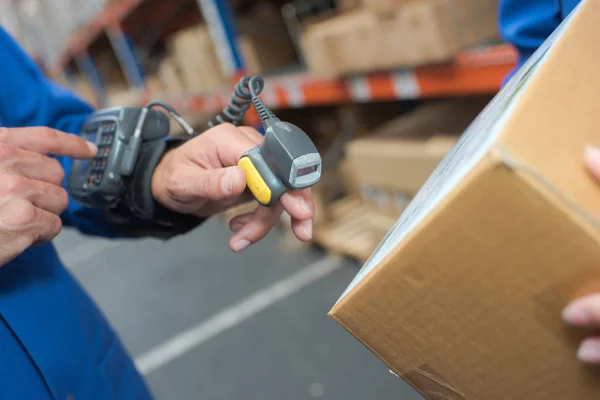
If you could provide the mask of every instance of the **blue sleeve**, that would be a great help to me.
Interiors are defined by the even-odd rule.
[[[504,39],[515,46],[519,53],[519,63],[517,68],[521,66],[545,40],[559,25],[561,21],[561,9],[560,0],[500,0],[499,7],[499,24],[500,32]]]
[[[38,126],[48,126],[69,133],[78,133],[81,126],[91,112],[93,108],[68,91],[61,88],[46,78],[35,63],[6,32],[0,26],[0,126],[11,127]],[[85,234],[113,237],[118,236],[117,227],[107,223],[101,211],[83,207],[71,200],[68,208],[62,216],[64,225],[75,227]],[[71,159],[64,157],[57,158],[63,167],[67,177],[71,166]]]

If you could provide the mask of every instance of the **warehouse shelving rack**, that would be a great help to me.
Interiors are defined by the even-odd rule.
[[[504,78],[516,64],[517,54],[511,45],[503,44],[464,51],[454,61],[447,64],[356,75],[342,79],[317,78],[302,70],[267,77],[267,84],[263,97],[268,105],[278,108],[298,108],[311,106],[343,104],[350,102],[370,102],[490,93],[497,92]],[[124,31],[123,21],[149,0],[120,0],[107,7],[72,37],[53,69],[54,75],[68,75],[69,63],[74,62],[92,85],[99,99],[104,99],[104,90],[102,80],[89,54],[89,49],[102,33],[106,34],[130,88],[140,89],[140,104],[147,100],[146,84],[135,47]],[[223,70],[234,82],[244,73],[244,61],[238,47],[235,22],[227,1],[218,0],[195,0],[214,43]],[[231,95],[231,87],[209,95],[200,95],[193,93],[181,93],[166,99],[184,112],[212,112],[224,107]],[[173,7],[186,0],[176,0],[168,3]],[[163,9],[157,9],[156,14],[164,13]]]

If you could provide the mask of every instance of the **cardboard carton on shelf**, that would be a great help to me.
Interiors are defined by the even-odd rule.
[[[213,42],[208,32],[207,28],[203,25],[197,25],[183,30],[174,35],[169,42],[169,46],[171,55],[179,72],[185,92],[200,94],[209,93],[219,88],[225,83],[226,79],[222,71]]]
[[[499,38],[497,23],[497,0],[420,0],[406,3],[393,10],[383,13],[378,13],[385,47],[388,51],[389,57],[384,67],[406,66],[411,67],[448,61],[452,59],[463,49]]]
[[[151,74],[153,75],[148,75],[146,78],[146,85],[148,92],[152,95],[158,95],[164,93],[165,89],[163,85],[159,75],[157,74]]]
[[[600,145],[600,121],[595,100],[600,89],[598,38],[600,34],[600,2],[585,0],[494,99],[466,131],[432,175],[332,309],[330,315],[384,361],[394,373],[406,380],[427,398],[475,400],[535,399],[600,399],[600,370],[582,365],[574,356],[581,339],[591,332],[567,327],[561,319],[561,309],[576,297],[600,290],[600,186],[585,169],[581,158],[586,144]]]
[[[83,100],[87,102],[94,107],[97,108],[99,107],[99,103],[95,93],[93,89],[88,80],[81,76],[76,76],[74,84],[73,89]]]
[[[116,106],[138,106],[142,95],[142,90],[130,88],[128,87],[115,85],[107,87],[106,94],[107,107]]]
[[[374,10],[381,12],[387,12],[391,11],[404,4],[413,1],[423,1],[421,0],[358,0],[360,6],[366,8]]]
[[[356,10],[322,21],[311,24],[305,30],[300,40],[304,58],[312,74],[328,78],[334,78],[348,73],[369,70],[384,64],[386,56],[382,51],[381,34],[378,27],[377,15],[364,10]]]
[[[302,35],[301,44],[305,58],[311,72],[316,75],[331,78],[349,74],[403,67],[409,67],[449,61],[465,48],[498,38],[497,21],[497,0],[420,0],[407,2],[385,13],[368,8],[360,8],[308,26]]]
[[[296,51],[292,40],[286,27],[282,14],[277,8],[265,7],[242,17],[238,17],[236,21],[240,48],[247,72],[251,75],[261,75],[297,62]]]
[[[361,0],[337,0],[336,3],[336,11],[340,12],[344,12],[353,10],[360,7],[362,2]]]
[[[351,141],[346,147],[347,157],[356,180],[360,186],[362,192],[371,192],[374,188],[405,195],[409,198],[414,196],[456,142],[456,137],[451,135],[443,136],[439,135],[426,140],[373,137],[364,138]]]
[[[422,103],[415,109],[379,125],[371,131],[371,136],[380,137],[414,139],[426,139],[437,135],[441,132],[463,132],[491,100],[491,96],[470,96],[468,97],[460,97],[447,100],[435,100]]]
[[[387,12],[392,11],[397,8],[405,4],[411,2],[416,2],[424,0],[342,0],[340,1],[338,0],[338,4],[340,5],[339,9],[343,10],[347,10],[360,7],[369,9],[374,10],[380,12]]]
[[[423,1],[421,0],[339,0],[335,3],[337,4],[336,8],[340,11],[347,11],[356,9],[360,8],[364,8],[374,10],[380,12],[387,12],[392,11],[402,5],[409,2],[414,1]]]
[[[166,94],[180,94],[184,92],[184,86],[182,78],[176,62],[171,56],[166,56],[161,62],[159,68],[158,75],[163,89]]]
[[[451,149],[456,142],[457,135],[435,135],[428,137],[419,138],[416,134],[407,138],[378,136],[377,132],[386,133],[389,127],[384,127],[383,131],[375,130],[374,135],[354,140],[348,143],[346,147],[347,163],[353,180],[359,188],[360,198],[367,203],[397,217],[401,215],[408,203]]]
[[[247,73],[251,75],[261,75],[266,72],[292,64],[296,61],[296,54],[292,42],[281,37],[275,36],[266,37],[247,34],[242,34],[239,38],[239,43],[246,67]]]
[[[102,51],[95,54],[92,57],[98,72],[106,86],[120,86],[125,87],[128,85],[126,77],[122,68],[120,68],[118,60],[114,54],[109,51]]]

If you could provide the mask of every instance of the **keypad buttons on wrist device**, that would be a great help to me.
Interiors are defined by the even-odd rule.
[[[91,162],[89,172],[88,181],[88,185],[100,185],[103,179],[106,166],[107,166],[111,148],[114,140],[117,128],[117,124],[114,122],[105,122],[96,127],[96,142],[98,149],[97,154]]]

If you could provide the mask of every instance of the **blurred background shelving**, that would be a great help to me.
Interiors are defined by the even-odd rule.
[[[350,140],[363,136],[378,136],[378,127],[400,125],[424,112],[423,106],[442,101],[460,106],[465,99],[493,97],[517,61],[516,49],[501,40],[497,26],[497,0],[207,0],[44,0],[2,0],[3,24],[25,47],[52,79],[71,89],[97,107],[116,105],[141,105],[151,98],[168,101],[199,128],[223,108],[230,99],[234,85],[244,74],[260,74],[267,79],[262,97],[267,104],[293,122],[301,124],[325,154],[327,168],[339,178],[339,167],[352,164],[346,152]],[[349,182],[362,174],[350,171],[346,176],[344,192],[363,201],[378,190],[367,182]],[[452,131],[424,133],[418,125],[399,130],[421,139],[440,133],[458,135],[467,124]],[[380,189],[398,188],[407,199],[412,196],[396,182],[389,182]],[[330,189],[324,183],[315,188],[319,202],[329,204],[320,194]],[[257,124],[256,115],[250,110],[245,123]],[[453,109],[472,118],[476,113]],[[428,117],[443,120],[439,113]]]
[[[78,2],[71,0],[3,0],[3,7],[14,9],[12,14],[20,16],[15,24],[4,23],[40,61],[53,78],[69,85],[99,106],[128,99],[131,103],[142,103],[147,96],[161,96],[182,104],[185,111],[217,112],[230,95],[232,83],[243,74],[264,74],[269,80],[267,101],[276,107],[300,107],[342,104],[352,102],[382,101],[489,93],[496,91],[516,60],[514,49],[498,40],[495,22],[495,1],[450,0],[404,1],[340,1],[299,0],[294,2],[258,0],[249,1],[181,0],[170,1],[146,0],[101,0]]]

